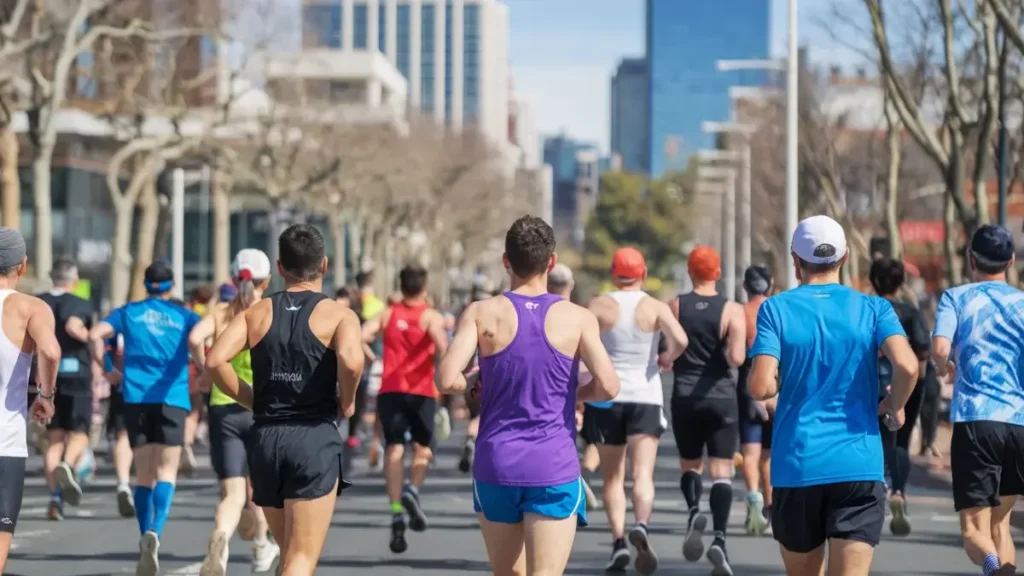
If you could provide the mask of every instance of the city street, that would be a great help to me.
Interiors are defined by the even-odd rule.
[[[432,526],[425,534],[409,533],[409,552],[396,556],[387,550],[389,516],[383,495],[383,478],[378,474],[368,474],[364,459],[358,460],[352,476],[357,485],[344,493],[317,574],[435,575],[488,574],[488,566],[472,509],[470,479],[456,471],[458,432],[440,449],[440,456],[422,493]],[[45,520],[47,496],[37,472],[29,480],[22,514],[6,574],[24,576],[92,576],[134,573],[138,534],[135,520],[117,517],[112,479],[104,474],[88,487],[80,510],[68,509],[65,521],[58,523]],[[967,576],[979,573],[961,552],[957,521],[947,489],[922,473],[915,475],[911,503],[914,533],[904,540],[887,537],[879,547],[872,574],[910,576],[920,575]],[[174,508],[164,534],[161,550],[162,575],[198,575],[218,493],[204,456],[200,458],[204,466],[198,478],[180,482]],[[651,539],[661,559],[660,574],[708,574],[709,564],[684,562],[680,548],[686,517],[679,492],[671,434],[665,434],[657,476],[658,495]],[[769,538],[753,538],[738,534],[731,535],[729,550],[737,576],[781,575],[776,544]],[[601,510],[591,512],[591,526],[580,532],[567,574],[590,575],[601,573],[610,549],[604,514]],[[232,543],[229,575],[250,575],[248,546],[236,537]],[[731,528],[742,531],[742,487],[738,479]],[[30,469],[38,472],[41,462],[37,456],[30,459]]]

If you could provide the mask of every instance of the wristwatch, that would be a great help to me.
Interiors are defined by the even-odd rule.
[[[56,387],[53,388],[50,395],[43,394],[42,389],[37,386],[37,396],[44,399],[48,400],[52,400],[54,398],[56,391]]]

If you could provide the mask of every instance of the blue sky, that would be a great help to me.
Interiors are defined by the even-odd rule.
[[[602,150],[608,151],[609,129],[610,79],[618,60],[624,56],[642,56],[644,52],[644,0],[506,0],[510,15],[510,59],[516,91],[528,97],[533,104],[539,132],[544,136],[561,132],[578,139],[596,142]],[[799,36],[802,44],[810,46],[812,60],[819,63],[834,62],[847,65],[857,58],[837,44],[822,23],[833,3],[848,4],[847,9],[860,12],[864,9],[849,0],[802,0],[799,12]],[[773,0],[772,34],[774,54],[786,54],[786,0]],[[681,2],[712,1],[726,2],[730,0],[677,0]]]

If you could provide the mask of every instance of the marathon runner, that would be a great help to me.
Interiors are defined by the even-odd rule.
[[[27,432],[29,412],[34,420],[44,425],[49,424],[55,413],[54,402],[61,352],[56,336],[56,324],[52,310],[46,303],[36,297],[16,292],[16,288],[27,267],[25,240],[17,230],[0,226],[0,353],[0,396],[7,399],[0,407],[0,575],[4,571],[22,504],[28,446]],[[39,388],[30,410],[28,404],[29,384],[34,352],[38,357],[36,381]]]
[[[385,442],[385,480],[390,509],[392,515],[390,549],[396,554],[407,550],[405,512],[409,514],[408,527],[417,533],[427,529],[428,521],[420,502],[419,490],[425,479],[429,465],[432,461],[437,391],[434,384],[435,360],[447,350],[448,343],[442,315],[431,307],[426,299],[427,273],[424,268],[409,266],[399,272],[399,281],[402,299],[363,326],[364,341],[374,341],[378,333],[383,333],[383,372],[381,386],[377,398],[377,411]],[[408,483],[405,483],[404,457],[407,433],[411,437],[413,452]]]
[[[44,470],[48,487],[52,496],[46,515],[52,520],[63,520],[63,502],[78,507],[83,493],[75,471],[89,445],[93,411],[93,396],[92,383],[102,378],[100,365],[92,363],[88,342],[89,331],[93,322],[93,308],[89,302],[71,293],[78,281],[77,265],[71,260],[59,259],[50,274],[53,289],[37,296],[51,308],[56,322],[56,337],[62,353],[58,374],[54,416],[48,427],[48,446],[44,459]]]
[[[246,444],[250,435],[253,422],[252,413],[217,388],[213,387],[209,403],[209,433],[211,465],[220,483],[221,499],[214,514],[214,529],[210,537],[207,555],[200,569],[200,576],[226,576],[229,555],[228,544],[239,523],[248,501],[247,452]],[[233,317],[244,312],[258,301],[269,286],[271,274],[270,260],[264,252],[254,249],[244,249],[237,253],[231,268],[232,276],[239,289],[234,300],[216,304],[191,332],[189,340],[193,361],[205,366],[205,351],[207,342],[216,339],[225,329]],[[252,556],[252,572],[267,572],[280,553],[279,547],[267,539],[268,527],[263,511],[257,508]],[[250,384],[253,378],[250,352],[245,349],[229,361],[240,379]]]
[[[889,504],[892,515],[889,526],[893,535],[905,536],[910,534],[911,528],[906,502],[906,490],[911,468],[909,449],[911,437],[923,404],[925,387],[920,380],[915,387],[905,407],[905,424],[896,431],[890,431],[881,417],[879,424],[886,464],[891,478]],[[898,297],[905,282],[905,269],[901,261],[882,257],[872,262],[869,274],[870,281],[877,295],[889,301],[895,312],[914,352],[920,362],[918,375],[922,377],[926,374],[925,366],[930,348],[930,337],[922,314],[915,305]],[[892,374],[892,366],[884,355],[879,360],[879,402],[887,396]]]
[[[626,456],[628,447],[631,462],[632,498],[635,523],[629,534],[630,543],[637,549],[636,568],[640,574],[651,574],[657,569],[658,559],[649,542],[648,527],[653,509],[655,490],[653,478],[659,440],[668,425],[662,409],[664,396],[660,370],[661,365],[667,368],[686,350],[687,337],[668,305],[647,295],[643,290],[647,275],[645,259],[636,248],[624,247],[614,253],[611,270],[612,283],[617,290],[595,297],[588,308],[596,316],[602,332],[602,340],[621,384],[620,391],[608,408],[591,408],[594,412],[592,437],[597,441],[603,475],[603,500],[613,538],[612,554],[606,570],[625,571],[631,559],[625,539],[626,504],[625,495]],[[660,334],[666,335],[666,351],[658,353]]]
[[[194,362],[190,366],[189,391],[189,397],[191,408],[185,423],[185,442],[183,447],[180,471],[187,476],[193,476],[197,467],[197,463],[193,449],[205,405],[204,398],[212,384],[207,377]],[[192,292],[186,306],[201,318],[206,317],[214,295],[211,287],[203,285],[195,288]]]
[[[547,276],[556,263],[554,232],[541,218],[525,216],[517,220],[506,233],[503,262],[511,277],[511,291],[468,306],[461,316],[453,344],[442,361],[438,386],[443,394],[465,392],[467,382],[463,372],[479,348],[480,368],[481,421],[474,467],[473,500],[494,574],[564,574],[578,525],[587,525],[579,461],[575,443],[575,401],[608,401],[617,395],[621,386],[601,341],[598,320],[587,310],[547,292]],[[594,377],[590,384],[577,387],[578,365],[581,359]]]
[[[1016,574],[1016,559],[1009,518],[1019,495],[1024,494],[1024,389],[1022,385],[1021,360],[1024,349],[1024,293],[1005,282],[1007,270],[1015,264],[1015,249],[1012,232],[1003,227],[983,224],[973,235],[968,255],[974,283],[948,289],[939,301],[932,343],[932,352],[940,377],[949,373],[955,382],[950,414],[954,426],[950,450],[954,505],[960,515],[964,549],[971,560],[982,567],[985,576]]]
[[[333,515],[337,496],[349,483],[344,480],[342,468],[343,447],[335,419],[353,415],[356,389],[365,363],[357,315],[322,293],[322,281],[328,265],[323,235],[309,224],[293,224],[279,236],[277,270],[285,280],[285,290],[265,298],[233,317],[207,354],[206,365],[219,389],[243,406],[252,408],[254,424],[248,452],[248,462],[255,503],[262,507],[274,538],[282,547],[278,574],[314,574]],[[249,348],[253,380],[252,386],[240,380],[230,361]]]
[[[124,340],[124,370],[121,384],[125,413],[125,424],[133,451],[137,484],[133,494],[140,534],[140,557],[136,570],[138,576],[156,575],[159,570],[159,540],[171,509],[185,432],[185,420],[190,410],[188,334],[200,320],[197,314],[170,301],[174,285],[174,271],[165,261],[156,261],[145,270],[144,281],[148,299],[127,304],[114,310],[90,331],[94,362],[102,363],[105,355],[104,341],[121,334]]]
[[[840,270],[848,256],[845,233],[839,223],[823,215],[801,220],[792,238],[791,250],[801,287],[776,295],[762,303],[758,316],[749,387],[756,401],[778,396],[774,433],[782,449],[773,454],[772,477],[774,496],[772,526],[788,575],[824,574],[825,549],[828,543],[828,574],[867,576],[884,521],[885,492],[883,456],[877,421],[881,413],[892,430],[903,423],[903,408],[916,382],[918,361],[890,304],[881,298],[865,295],[839,284]],[[878,351],[880,347],[894,367],[890,396],[878,404]]]
[[[374,274],[372,270],[358,272],[355,278],[358,296],[361,307],[361,316],[363,323],[375,319],[388,306],[375,294],[374,281]],[[372,429],[372,438],[367,453],[368,464],[371,470],[378,470],[383,462],[383,450],[381,424],[374,411],[371,415],[374,419]],[[383,355],[382,337],[379,333],[377,338],[368,344],[376,360]],[[372,374],[376,361],[367,366],[366,371],[368,381]]]
[[[463,450],[457,467],[463,474],[472,472],[473,463],[475,456],[475,443],[479,428],[479,418],[480,402],[479,397],[468,394],[464,396],[469,418],[467,425],[466,436],[463,445]],[[481,301],[490,297],[490,294],[477,287],[472,296],[472,301]],[[478,359],[474,358],[472,362],[472,367],[478,369]],[[444,401],[448,402],[456,396],[443,396]]]
[[[133,494],[130,485],[130,475],[133,459],[133,455],[125,421],[124,401],[121,389],[122,377],[124,371],[123,354],[123,335],[119,335],[104,342],[104,377],[111,387],[107,408],[106,425],[107,434],[111,441],[113,461],[117,484],[116,495],[118,511],[121,516],[128,518],[135,517],[136,513]]]
[[[364,370],[356,393],[354,414],[348,420],[348,434],[345,445],[346,451],[345,461],[346,469],[350,466],[352,458],[361,447],[361,432],[366,411],[369,382],[369,370]],[[358,293],[353,294],[348,288],[342,287],[335,292],[335,301],[345,307],[352,309],[359,319],[361,324],[365,322],[362,312],[363,307],[361,298]],[[363,349],[366,357],[365,365],[370,366],[377,358],[369,344],[363,343]]]
[[[745,321],[742,307],[717,293],[715,285],[722,273],[719,255],[713,248],[698,245],[688,256],[688,269],[694,291],[674,298],[670,304],[689,339],[689,345],[673,364],[674,385],[671,403],[673,429],[682,471],[680,487],[689,509],[688,529],[683,546],[684,557],[691,562],[699,560],[705,550],[702,537],[708,521],[699,508],[702,491],[703,458],[706,449],[712,486],[709,496],[714,537],[706,557],[714,565],[713,575],[732,576],[725,544],[726,532],[732,505],[732,479],[735,467],[734,456],[739,442],[736,368],[744,363],[746,350]]]

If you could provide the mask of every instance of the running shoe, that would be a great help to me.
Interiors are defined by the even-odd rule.
[[[699,561],[704,552],[704,545],[702,540],[703,534],[707,527],[707,518],[700,512],[698,508],[691,509],[688,525],[688,530],[684,540],[682,549],[684,558],[691,562]]]
[[[60,489],[64,501],[73,506],[79,506],[83,494],[82,489],[74,472],[68,463],[62,461],[54,471],[54,479]]]
[[[131,518],[135,517],[135,508],[133,495],[131,489],[126,485],[120,485],[117,489],[117,505],[120,516],[127,518]]]
[[[468,473],[472,470],[475,453],[475,440],[467,440],[464,446],[463,452],[459,464],[459,470],[463,473]]]
[[[894,494],[890,497],[889,506],[892,517],[889,525],[891,533],[895,536],[908,536],[911,532],[911,524],[907,512],[905,499],[902,495]]]
[[[269,572],[272,569],[274,561],[280,556],[280,547],[274,542],[269,539],[262,543],[254,543],[252,549],[252,560],[251,565],[253,573]]]
[[[183,448],[182,455],[180,462],[180,472],[187,477],[193,477],[197,467],[197,462],[191,445],[186,444]]]
[[[618,540],[613,543],[613,549],[608,563],[605,569],[606,572],[626,572],[631,560],[631,554],[623,538]]]
[[[717,536],[708,550],[707,556],[713,567],[711,574],[713,576],[735,576],[729,563],[724,538]]]
[[[451,420],[449,412],[444,406],[438,408],[435,414],[435,436],[438,442],[443,442],[449,438],[451,433]]]
[[[206,556],[203,561],[199,571],[199,576],[226,576],[229,556],[228,543],[228,535],[221,531],[215,531],[210,537],[208,545],[208,551]]]
[[[377,441],[372,442],[368,451],[368,466],[371,471],[378,471],[382,466],[382,460],[381,455],[383,452],[383,446]]]
[[[764,534],[768,525],[767,519],[762,515],[763,505],[763,496],[757,491],[748,493],[747,498],[747,505],[745,526],[748,535],[760,536]]]
[[[407,486],[401,497],[401,502],[409,517],[409,528],[415,532],[422,532],[426,530],[428,526],[427,518],[421,505],[419,495]]]
[[[635,569],[642,575],[647,576],[654,573],[658,567],[658,559],[650,544],[646,526],[637,523],[632,529],[629,534],[629,539],[630,543],[636,550]]]
[[[391,537],[389,547],[392,552],[397,554],[404,553],[408,547],[405,537],[406,522],[400,513],[399,515],[394,515],[391,526]]]
[[[158,576],[159,572],[159,562],[158,558],[159,544],[159,539],[155,532],[149,530],[141,537],[139,545],[140,551],[140,557],[136,569],[136,576]]]
[[[55,497],[50,502],[47,508],[47,519],[54,521],[60,521],[64,519],[63,508],[63,503],[59,499]]]
[[[81,457],[76,467],[75,472],[76,477],[79,483],[83,487],[93,481],[95,477],[95,457],[92,448],[86,448]]]

